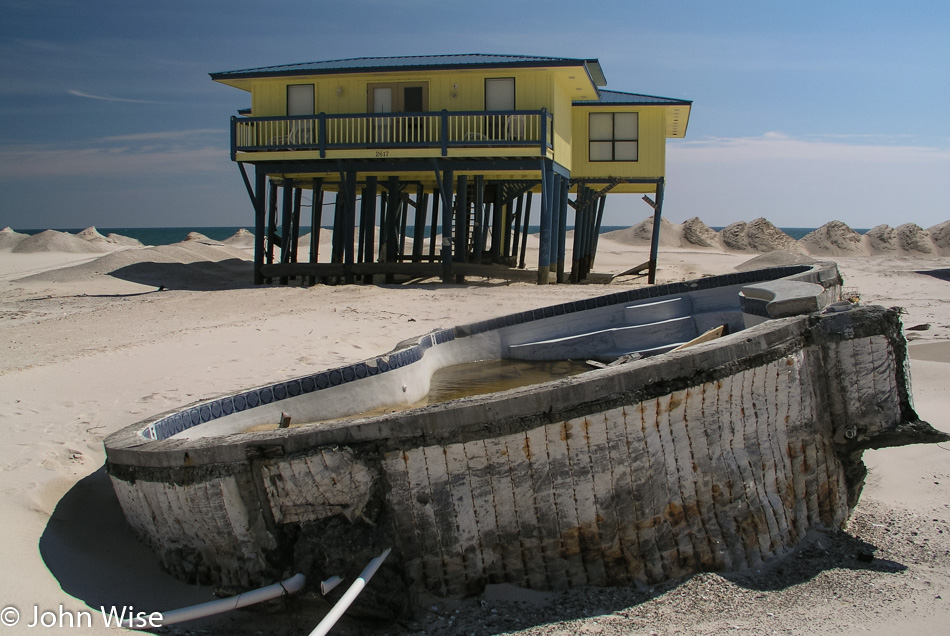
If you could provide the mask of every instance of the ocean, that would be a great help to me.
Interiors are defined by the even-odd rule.
[[[126,228],[96,227],[103,236],[113,233],[136,239],[146,245],[164,245],[176,243],[184,240],[189,232],[198,232],[213,240],[221,241],[230,237],[243,228],[253,233],[253,226],[217,226],[213,227],[182,227]],[[817,228],[779,228],[794,239],[799,240]],[[628,226],[602,226],[601,234],[626,228]],[[45,229],[19,229],[15,231],[27,234],[36,234],[45,230]],[[85,228],[53,228],[63,232],[78,233]],[[529,233],[536,233],[540,230],[539,226],[529,226]],[[310,232],[310,226],[301,228],[301,235]],[[865,233],[867,229],[855,229],[859,233]],[[720,231],[724,227],[712,227],[713,230]],[[408,227],[410,238],[414,228]],[[573,229],[572,225],[567,229]]]

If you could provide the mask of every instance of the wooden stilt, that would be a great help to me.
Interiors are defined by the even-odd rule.
[[[581,271],[581,262],[583,247],[583,228],[585,225],[585,204],[587,189],[585,184],[582,182],[577,185],[577,193],[574,205],[575,212],[574,231],[574,235],[572,243],[572,264],[570,276],[570,283],[579,283]]]
[[[516,197],[514,212],[511,218],[511,226],[512,236],[511,248],[507,255],[514,262],[519,252],[522,233],[521,232],[521,221],[524,199],[524,193]]]
[[[560,198],[561,190],[560,185],[561,179],[560,175],[552,172],[552,182],[550,186],[551,192],[551,236],[549,266],[551,272],[555,274],[553,282],[557,283],[557,266],[559,238],[561,233],[560,222]]]
[[[659,239],[661,220],[664,189],[664,180],[662,177],[658,179],[656,190],[656,200],[654,208],[654,220],[651,245],[650,264],[648,279],[648,284],[655,284],[657,267]]]
[[[436,247],[439,225],[439,210],[441,199],[441,195],[439,187],[433,190],[431,218],[431,226],[429,240],[428,256],[434,260]]]
[[[253,201],[255,214],[254,257],[254,284],[259,285],[265,282],[260,268],[264,263],[266,206],[265,208],[267,182],[266,173],[256,166],[255,173],[255,197]]]
[[[588,272],[593,269],[598,246],[600,233],[605,208],[606,196],[608,195],[601,195],[598,199],[596,218],[593,231],[592,242],[592,246],[590,250],[590,260]]]
[[[560,191],[558,199],[559,227],[557,255],[557,263],[556,274],[558,283],[566,283],[565,272],[566,245],[568,196],[570,184],[569,179],[562,177],[560,179]]]
[[[408,193],[403,192],[401,197],[399,235],[399,248],[397,254],[397,261],[402,261],[405,254],[405,248],[408,229],[408,223],[409,209],[411,202]]]
[[[471,261],[477,263],[481,263],[483,238],[484,230],[483,218],[484,208],[484,188],[485,190],[484,177],[481,175],[476,175],[474,189],[474,212],[472,224],[471,257]]]
[[[400,202],[400,194],[399,179],[395,176],[391,176],[388,181],[388,193],[386,221],[384,230],[385,234],[385,258],[380,257],[384,262],[391,263],[396,262],[397,250],[398,250],[396,229],[398,221]],[[385,283],[392,284],[395,279],[392,273],[385,274]]]
[[[540,222],[538,270],[538,285],[545,285],[549,283],[553,206],[552,196],[554,176],[550,160],[542,160],[542,188]]]
[[[458,176],[454,215],[455,223],[454,236],[453,262],[467,262],[471,260],[469,252],[469,221],[468,176],[463,174]],[[456,276],[456,283],[464,283],[464,276]]]
[[[344,194],[342,191],[343,186],[341,182],[340,189],[336,195],[334,210],[334,218],[333,227],[331,235],[331,263],[343,263],[343,214]]]
[[[522,232],[523,238],[521,244],[521,248],[519,260],[519,269],[526,269],[526,258],[527,240],[529,236],[531,208],[533,193],[529,191],[526,193],[526,197],[523,215],[523,228]]]
[[[441,245],[442,283],[448,283],[452,281],[452,242],[451,235],[453,207],[452,203],[453,193],[453,170],[443,170],[440,175],[438,162],[435,162],[435,172],[442,201]]]
[[[423,244],[423,240],[425,232],[425,224],[428,200],[427,199],[428,195],[425,193],[423,184],[419,183],[417,187],[415,214],[413,228],[412,262],[421,262]]]
[[[377,262],[386,262],[387,242],[386,230],[387,224],[387,219],[389,212],[389,190],[383,190],[380,195],[380,206],[378,230],[378,247]]]
[[[321,178],[314,178],[313,185],[311,211],[311,229],[310,252],[309,259],[310,263],[317,263],[319,258],[320,229],[322,222],[323,199],[324,195]],[[310,284],[316,284],[316,276],[310,276],[309,279]]]
[[[375,237],[377,194],[377,178],[369,175],[366,180],[366,186],[363,190],[363,198],[361,204],[360,234],[363,240],[363,250],[359,261],[368,263],[375,262]],[[373,283],[373,277],[370,273],[363,277],[363,283]]]
[[[291,245],[289,257],[291,258],[289,262],[296,263],[298,260],[297,252],[299,245],[300,219],[303,188],[295,187],[294,194],[293,211],[291,221],[291,231],[290,238]]]
[[[292,179],[285,178],[283,184],[283,191],[281,215],[282,222],[281,237],[281,244],[280,263],[289,263],[291,244],[290,235],[292,216],[292,212],[294,188]],[[279,284],[286,285],[289,281],[289,277],[282,275],[279,279]]]
[[[490,254],[492,263],[500,263],[504,246],[504,210],[503,191],[502,184],[498,183],[495,189],[493,207],[493,214],[491,219],[492,235]]]
[[[357,175],[356,171],[350,170],[345,173],[345,177],[341,184],[344,188],[343,225],[343,246],[344,274],[345,281],[348,285],[354,282],[352,267],[354,263],[354,236],[356,225],[356,205]]]
[[[274,245],[279,242],[279,237],[276,230],[278,203],[278,187],[274,181],[270,179],[269,184],[270,190],[269,194],[268,209],[266,261],[267,265],[274,263]]]

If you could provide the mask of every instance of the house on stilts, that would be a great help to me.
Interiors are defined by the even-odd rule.
[[[254,281],[258,284],[299,278],[306,282],[392,282],[398,277],[440,277],[444,282],[463,281],[466,275],[537,280],[538,284],[584,281],[591,272],[607,193],[639,193],[654,210],[654,237],[649,261],[639,268],[655,282],[659,223],[663,203],[666,139],[685,136],[692,101],[605,90],[606,81],[598,60],[531,56],[469,54],[345,59],[212,73],[212,80],[250,92],[252,106],[231,118],[230,158],[238,164],[255,211]],[[319,254],[320,243],[314,235],[306,261],[298,255],[304,191],[310,191],[310,227],[332,226],[329,254]],[[525,263],[528,233],[531,226],[540,227],[538,263]]]

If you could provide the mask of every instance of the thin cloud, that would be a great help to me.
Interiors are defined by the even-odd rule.
[[[103,101],[127,103],[154,104],[169,104],[169,102],[146,100],[95,95],[72,89],[68,89],[67,92],[72,95],[83,98]]]
[[[769,132],[757,137],[722,138],[712,137],[670,145],[668,152],[671,160],[698,163],[785,161],[837,162],[857,165],[864,164],[942,164],[950,162],[950,149],[945,148],[915,145],[895,145],[849,143],[841,141],[799,139],[779,132]]]
[[[184,130],[144,133],[139,133],[123,135],[102,137],[98,141],[107,142],[161,141],[183,139],[206,135],[227,135],[227,129],[192,129],[190,130]]]

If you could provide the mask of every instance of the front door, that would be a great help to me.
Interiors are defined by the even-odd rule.
[[[392,113],[422,113],[428,109],[428,84],[424,82],[394,82],[373,84],[368,85],[368,111],[375,114]],[[415,140],[415,122],[413,118],[389,117],[374,118],[373,128],[375,135],[373,141],[381,143],[398,142]]]

